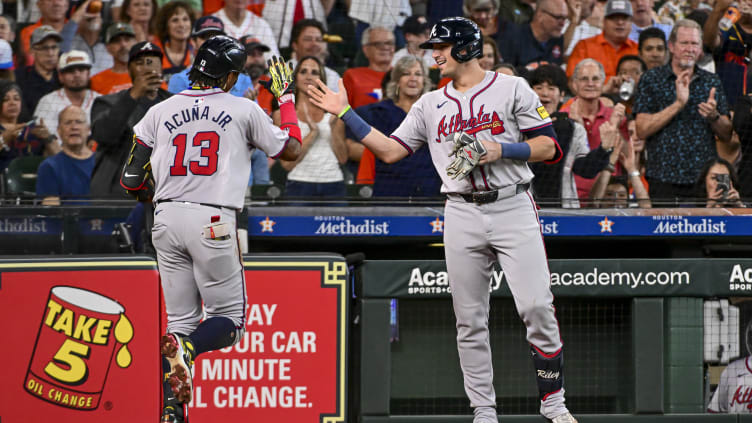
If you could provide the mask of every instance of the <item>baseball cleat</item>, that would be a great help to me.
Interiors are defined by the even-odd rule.
[[[163,414],[160,423],[186,423],[184,409],[185,404],[176,402],[176,398],[173,397],[173,401],[167,403],[163,408]]]
[[[192,398],[193,384],[191,370],[193,363],[193,348],[189,339],[182,338],[177,335],[168,333],[162,337],[161,344],[161,353],[168,361],[170,365],[170,369],[169,373],[165,374],[166,381],[168,382],[177,401],[181,403],[186,403],[190,402]]]
[[[551,420],[552,423],[577,423],[577,420],[568,412],[558,416]]]

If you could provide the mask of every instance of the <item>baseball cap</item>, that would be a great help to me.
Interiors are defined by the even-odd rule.
[[[218,18],[216,16],[208,15],[200,18],[195,21],[193,29],[192,36],[198,36],[208,32],[213,32],[223,34],[225,34],[224,29],[224,23]]]
[[[412,15],[405,20],[402,26],[403,33],[415,34],[417,35],[422,34],[431,29],[431,25],[427,21],[425,17],[420,15]]]
[[[244,35],[246,36],[241,37],[239,41],[245,46],[245,51],[249,54],[254,50],[259,50],[263,52],[269,52],[270,48],[264,44],[257,38],[248,35]]]
[[[58,64],[58,71],[63,71],[75,67],[84,67],[91,68],[92,64],[88,54],[85,52],[77,50],[72,50],[65,53],[60,56]]]
[[[58,42],[62,42],[62,37],[52,26],[46,25],[42,25],[34,30],[30,38],[30,45],[33,46],[41,42],[50,37],[54,37]]]
[[[146,55],[152,55],[157,56],[161,59],[163,56],[162,50],[155,44],[147,41],[143,41],[135,44],[129,51],[129,56],[128,61],[129,63],[135,59],[141,56]]]
[[[119,35],[127,34],[135,37],[135,33],[131,25],[127,23],[117,22],[112,24],[107,28],[105,36],[105,43],[107,44],[114,38]]]
[[[604,16],[607,17],[614,15],[620,15],[633,16],[632,8],[631,4],[629,0],[609,0],[606,6]]]
[[[10,45],[6,40],[0,39],[0,70],[13,69],[14,67],[13,56],[12,49]]]

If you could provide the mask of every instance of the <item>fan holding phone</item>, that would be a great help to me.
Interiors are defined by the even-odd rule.
[[[698,193],[707,208],[722,207],[745,207],[737,190],[739,182],[736,172],[731,164],[725,160],[718,157],[707,162],[703,168],[698,183],[699,186]]]

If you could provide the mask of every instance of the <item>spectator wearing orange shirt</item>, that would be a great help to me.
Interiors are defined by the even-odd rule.
[[[602,33],[594,37],[584,39],[578,42],[568,60],[567,69],[567,76],[571,78],[576,65],[585,58],[591,58],[603,64],[607,79],[616,75],[618,61],[624,55],[638,55],[638,44],[628,38],[631,30],[632,20],[632,8],[630,2],[626,0],[609,0],[606,7]]]
[[[40,19],[35,23],[24,28],[20,33],[20,41],[23,53],[26,57],[26,65],[32,65],[34,60],[30,50],[31,46],[30,42],[31,36],[35,29],[43,25],[49,25],[60,34],[66,22],[65,15],[69,6],[69,0],[38,0],[37,2],[41,15]]]
[[[380,101],[383,96],[381,87],[384,76],[391,67],[392,59],[395,53],[395,38],[392,31],[383,27],[369,27],[364,30],[361,39],[362,49],[369,63],[368,67],[357,67],[346,70],[343,75],[343,83],[347,93],[349,105],[354,108]],[[348,167],[353,174],[357,174],[358,165],[365,147],[360,143],[347,139],[349,159]]]
[[[343,82],[348,94],[348,100],[351,107],[355,108],[382,100],[383,95],[381,88],[381,83],[385,74],[391,67],[392,59],[395,53],[395,39],[392,31],[382,27],[369,27],[363,32],[362,41],[362,49],[369,63],[367,67],[350,68],[343,74]]]
[[[126,23],[117,22],[110,25],[107,30],[105,36],[105,40],[107,51],[113,58],[113,67],[100,72],[91,78],[91,88],[103,95],[112,94],[131,87],[132,83],[128,70],[128,60],[130,48],[136,43],[135,33],[132,27]]]
[[[157,44],[164,53],[162,66],[165,78],[169,80],[172,75],[180,72],[192,64],[194,51],[190,39],[195,17],[194,11],[189,4],[181,0],[166,3],[158,12],[156,22],[156,34],[158,38]]]

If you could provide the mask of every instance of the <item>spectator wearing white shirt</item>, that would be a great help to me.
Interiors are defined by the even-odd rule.
[[[54,91],[41,98],[34,112],[35,118],[42,118],[51,133],[57,133],[59,113],[69,105],[74,105],[84,110],[89,120],[94,99],[101,95],[88,88],[89,84],[90,70],[92,65],[88,55],[81,51],[73,50],[61,55],[58,64],[58,75],[62,88]]]
[[[270,48],[272,55],[279,55],[279,51],[272,28],[266,20],[250,12],[246,8],[247,0],[225,0],[225,6],[213,15],[217,17],[223,22],[226,34],[231,37],[238,39],[245,35],[250,35],[259,39],[262,43]]]
[[[654,9],[654,0],[630,0],[632,4],[633,12],[632,28],[628,37],[633,41],[638,42],[640,34],[642,31],[648,28],[655,27],[661,29],[664,33],[665,38],[667,39],[674,25],[658,22],[654,18],[655,14]]]
[[[366,28],[373,27],[387,28],[390,32],[403,24],[407,17],[412,16],[412,9],[410,0],[386,0],[380,1],[361,0],[357,1],[351,1],[348,16],[355,20],[355,45],[361,46],[361,37]],[[395,39],[399,35],[395,33]]]
[[[406,43],[405,47],[395,52],[392,62],[392,67],[403,57],[410,55],[417,57],[421,60],[427,69],[436,66],[436,63],[432,56],[432,50],[422,49],[418,46],[429,39],[431,26],[424,16],[414,15],[406,19],[402,27]]]
[[[291,37],[292,28],[301,20],[294,19],[300,15],[304,19],[315,19],[323,24],[325,33],[326,27],[326,19],[336,0],[300,0],[298,1],[266,1],[263,11],[263,17],[270,25],[274,33],[276,43],[281,48],[288,47],[295,37]]]
[[[568,57],[571,53],[578,41],[595,36],[601,33],[605,7],[605,2],[601,2],[594,0],[582,0],[579,4],[579,8],[573,6],[573,0],[567,2],[568,8],[569,20],[564,30],[564,39],[565,57]],[[574,5],[577,5],[576,0]]]

